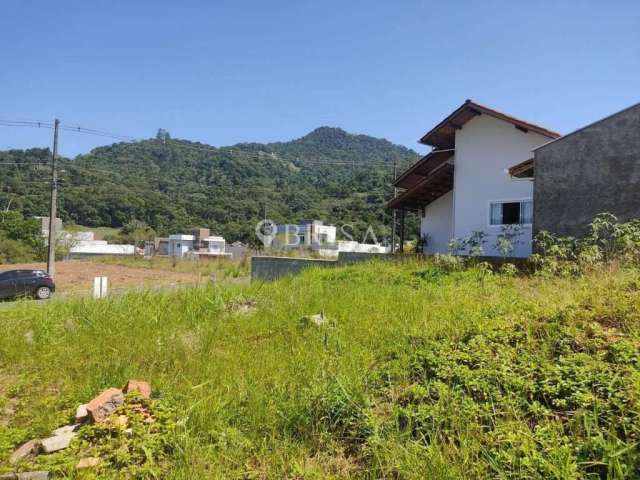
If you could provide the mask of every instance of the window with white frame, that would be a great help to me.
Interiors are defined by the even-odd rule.
[[[532,224],[533,216],[533,204],[532,200],[523,200],[519,201],[496,201],[490,203],[490,225],[495,226],[516,224],[523,225],[527,225]]]

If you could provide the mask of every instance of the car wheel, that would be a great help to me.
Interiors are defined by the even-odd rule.
[[[35,295],[36,298],[41,300],[48,299],[51,297],[52,293],[50,288],[46,286],[41,286],[36,290]]]

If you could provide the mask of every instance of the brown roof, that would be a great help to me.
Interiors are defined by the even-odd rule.
[[[463,104],[426,134],[420,139],[420,143],[433,146],[439,149],[447,149],[454,148],[455,144],[455,131],[461,129],[463,125],[476,116],[484,114],[494,117],[512,124],[517,128],[525,132],[534,132],[552,139],[562,136],[558,133],[540,126],[514,117],[497,111],[483,105],[474,102],[470,100],[466,100]]]
[[[412,187],[420,181],[434,169],[452,157],[454,153],[454,149],[449,149],[447,150],[435,150],[430,152],[412,165],[399,176],[393,183],[396,186],[400,188],[407,189]]]
[[[422,208],[453,189],[453,181],[454,165],[447,163],[443,163],[433,169],[430,173],[411,188],[403,192],[387,204],[387,208],[396,209],[418,209]]]
[[[528,178],[533,177],[534,173],[534,158],[529,159],[524,161],[520,163],[509,168],[509,173],[512,177],[523,178]]]

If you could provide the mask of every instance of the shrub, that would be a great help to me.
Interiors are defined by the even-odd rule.
[[[494,248],[499,251],[502,257],[505,258],[511,256],[514,252],[518,245],[522,243],[520,239],[523,233],[520,225],[512,224],[514,225],[506,225],[502,226],[500,235],[498,234]]]
[[[434,265],[442,271],[446,272],[463,270],[462,269],[464,266],[464,259],[458,256],[450,254],[435,254],[432,258]]]
[[[534,245],[537,252],[530,257],[538,273],[566,275],[575,275],[601,264],[621,259],[626,261],[637,262],[640,257],[640,220],[635,220],[624,223],[619,223],[616,217],[609,213],[601,213],[594,218],[585,236],[579,239],[569,236],[563,237],[544,231],[539,232],[534,239]]]
[[[11,263],[30,262],[36,260],[36,257],[32,249],[26,244],[17,240],[5,238],[0,236],[0,264]]]

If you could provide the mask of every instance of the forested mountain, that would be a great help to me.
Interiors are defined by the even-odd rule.
[[[336,128],[322,127],[297,140],[267,144],[247,143],[218,148],[199,143],[172,139],[164,132],[156,138],[133,143],[121,143],[100,147],[73,159],[61,159],[59,210],[64,221],[83,225],[120,227],[132,223],[148,225],[159,234],[183,231],[192,226],[208,227],[230,240],[255,241],[254,228],[266,211],[267,217],[278,222],[293,222],[305,218],[321,219],[328,223],[354,225],[356,233],[361,237],[370,223],[379,238],[389,236],[390,212],[383,207],[391,194],[392,165],[395,159],[400,170],[419,157],[414,151],[387,141],[363,135],[353,135]],[[20,210],[26,216],[47,214],[50,151],[46,149],[0,151],[0,209]],[[408,229],[415,233],[415,224]]]

